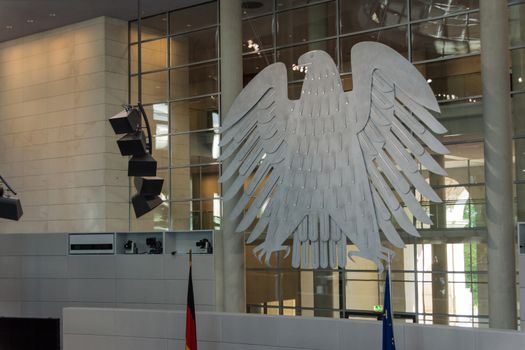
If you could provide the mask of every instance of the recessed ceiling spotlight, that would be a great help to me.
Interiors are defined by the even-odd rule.
[[[11,25],[7,25],[6,24],[5,29],[10,30],[14,29],[13,28],[13,26]]]
[[[27,19],[26,22],[29,23],[34,23],[34,19]]]
[[[52,17],[56,17],[56,13],[49,13],[49,16]]]

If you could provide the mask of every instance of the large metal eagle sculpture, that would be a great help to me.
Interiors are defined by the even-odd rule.
[[[268,264],[271,252],[291,250],[284,242],[292,237],[292,267],[310,262],[314,268],[344,267],[348,257],[359,256],[373,261],[381,270],[390,250],[381,244],[380,231],[396,248],[405,246],[392,221],[411,236],[419,236],[410,215],[426,224],[432,223],[415,196],[414,189],[432,202],[442,202],[421,174],[421,168],[443,176],[447,174],[429,153],[447,154],[448,150],[432,133],[443,134],[446,130],[429,111],[439,112],[438,104],[428,83],[412,64],[392,49],[380,43],[364,42],[353,46],[351,53],[353,91],[344,92],[338,69],[329,55],[323,51],[310,51],[300,57],[298,63],[306,72],[299,100],[288,100],[287,72],[284,63],[275,63],[265,68],[243,89],[234,102],[221,129],[222,160],[229,159],[220,179],[231,183],[223,197],[225,201],[237,199],[229,219],[243,216],[235,231],[242,232],[253,226],[247,242],[252,242],[266,232],[264,241],[253,250],[260,260],[265,256]],[[354,244],[359,251],[347,253],[347,243]]]

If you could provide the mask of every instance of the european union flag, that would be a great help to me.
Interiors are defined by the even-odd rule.
[[[382,346],[382,350],[395,350],[395,344],[393,328],[393,322],[391,310],[390,293],[390,280],[388,270],[386,276],[386,282],[384,296],[383,317],[383,321]]]

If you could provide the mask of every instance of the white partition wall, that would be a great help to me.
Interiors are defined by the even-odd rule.
[[[198,346],[200,350],[352,350],[381,350],[382,322],[318,318],[296,317],[197,312],[197,330]],[[142,349],[155,350],[184,349],[185,313],[178,311],[71,308],[65,308],[63,320],[63,350],[85,350],[89,349],[106,350]],[[445,349],[478,350],[508,350],[523,349],[525,342],[525,334],[515,331],[506,331],[438,326],[430,326],[396,323],[394,327],[396,340],[396,349],[401,350],[441,350]]]
[[[101,307],[116,307],[142,309],[168,309],[183,310],[186,306],[186,301],[188,270],[188,254],[160,254],[68,255],[68,234],[28,234],[8,235],[0,235],[0,317],[44,317],[61,318],[63,307],[74,306]],[[215,311],[215,292],[214,259],[213,254],[193,254],[193,280],[195,291],[196,310]]]

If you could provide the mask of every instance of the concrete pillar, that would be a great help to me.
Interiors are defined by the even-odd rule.
[[[516,272],[513,207],[512,176],[512,144],[509,73],[508,15],[507,0],[480,0],[481,24],[481,51],[483,98],[483,109],[485,141],[486,212],[487,216],[488,244],[489,309],[490,328],[517,329]]]
[[[241,0],[221,0],[220,5],[220,23],[221,81],[221,118],[226,118],[227,113],[236,97],[242,89],[242,17]],[[245,294],[244,235],[233,232],[239,221],[229,219],[230,214],[238,197],[223,203],[222,239],[223,251],[222,261],[224,274],[223,272],[224,312],[245,312],[246,307]],[[232,181],[223,184],[223,193],[226,192]],[[227,165],[228,161],[223,162],[223,169]]]

